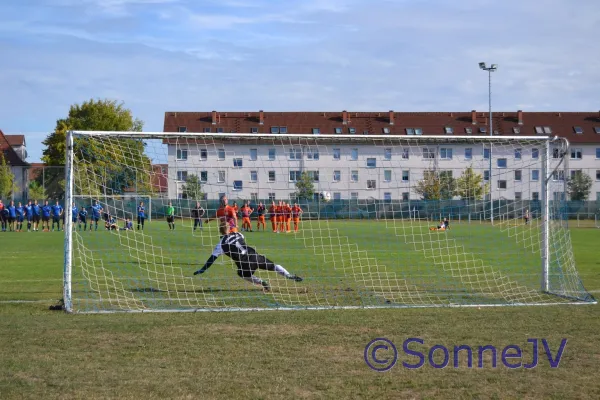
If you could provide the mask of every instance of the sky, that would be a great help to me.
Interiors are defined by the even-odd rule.
[[[501,111],[600,111],[600,53],[597,40],[600,35],[600,2],[596,0],[360,0],[7,0],[0,2],[0,129],[7,134],[26,134],[30,162],[40,161],[43,139],[67,113],[70,105],[94,98],[108,98],[120,101],[144,122],[145,131],[163,131],[164,111],[337,111],[464,111],[488,109],[488,74],[477,67],[480,61],[499,64],[492,76],[493,109]]]

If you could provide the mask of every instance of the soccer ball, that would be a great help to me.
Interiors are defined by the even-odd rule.
[[[322,201],[327,202],[331,201],[332,197],[330,192],[327,192],[325,191],[320,193],[320,197]]]

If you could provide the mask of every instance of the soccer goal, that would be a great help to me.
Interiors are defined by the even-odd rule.
[[[321,135],[95,132],[69,132],[67,140],[66,201],[85,206],[97,203],[109,207],[117,228],[87,232],[73,231],[69,217],[65,231],[64,300],[68,312],[211,311],[244,310],[587,304],[597,302],[585,289],[576,270],[565,207],[568,141],[552,137],[461,136]],[[155,217],[141,229],[125,229],[125,220],[131,217],[142,195]],[[221,225],[216,215],[227,214],[227,228]],[[220,211],[222,198],[228,198],[228,209]]]

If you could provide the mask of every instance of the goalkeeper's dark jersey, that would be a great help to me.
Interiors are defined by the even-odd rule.
[[[238,232],[223,236],[213,251],[212,255],[215,257],[225,254],[237,262],[244,260],[248,253],[255,253],[254,249],[248,247],[242,234]]]

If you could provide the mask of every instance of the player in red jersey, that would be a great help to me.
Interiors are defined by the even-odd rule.
[[[277,232],[277,207],[275,201],[273,201],[271,206],[270,206],[268,211],[270,215],[270,219],[272,227],[272,230],[274,233]]]
[[[295,203],[293,207],[291,209],[292,217],[294,225],[294,232],[297,232],[299,227],[300,216],[303,212],[303,210],[299,207],[297,203]]]
[[[250,208],[247,202],[245,202],[240,210],[242,215],[242,231],[244,230],[252,232],[251,225],[250,216],[254,210]]]
[[[220,199],[220,206],[217,210],[215,218],[206,219],[205,223],[209,223],[211,221],[215,219],[223,220],[229,225],[229,231],[233,233],[238,232],[238,221],[237,214],[234,210],[234,208],[228,205],[228,200],[226,196],[222,196]]]

